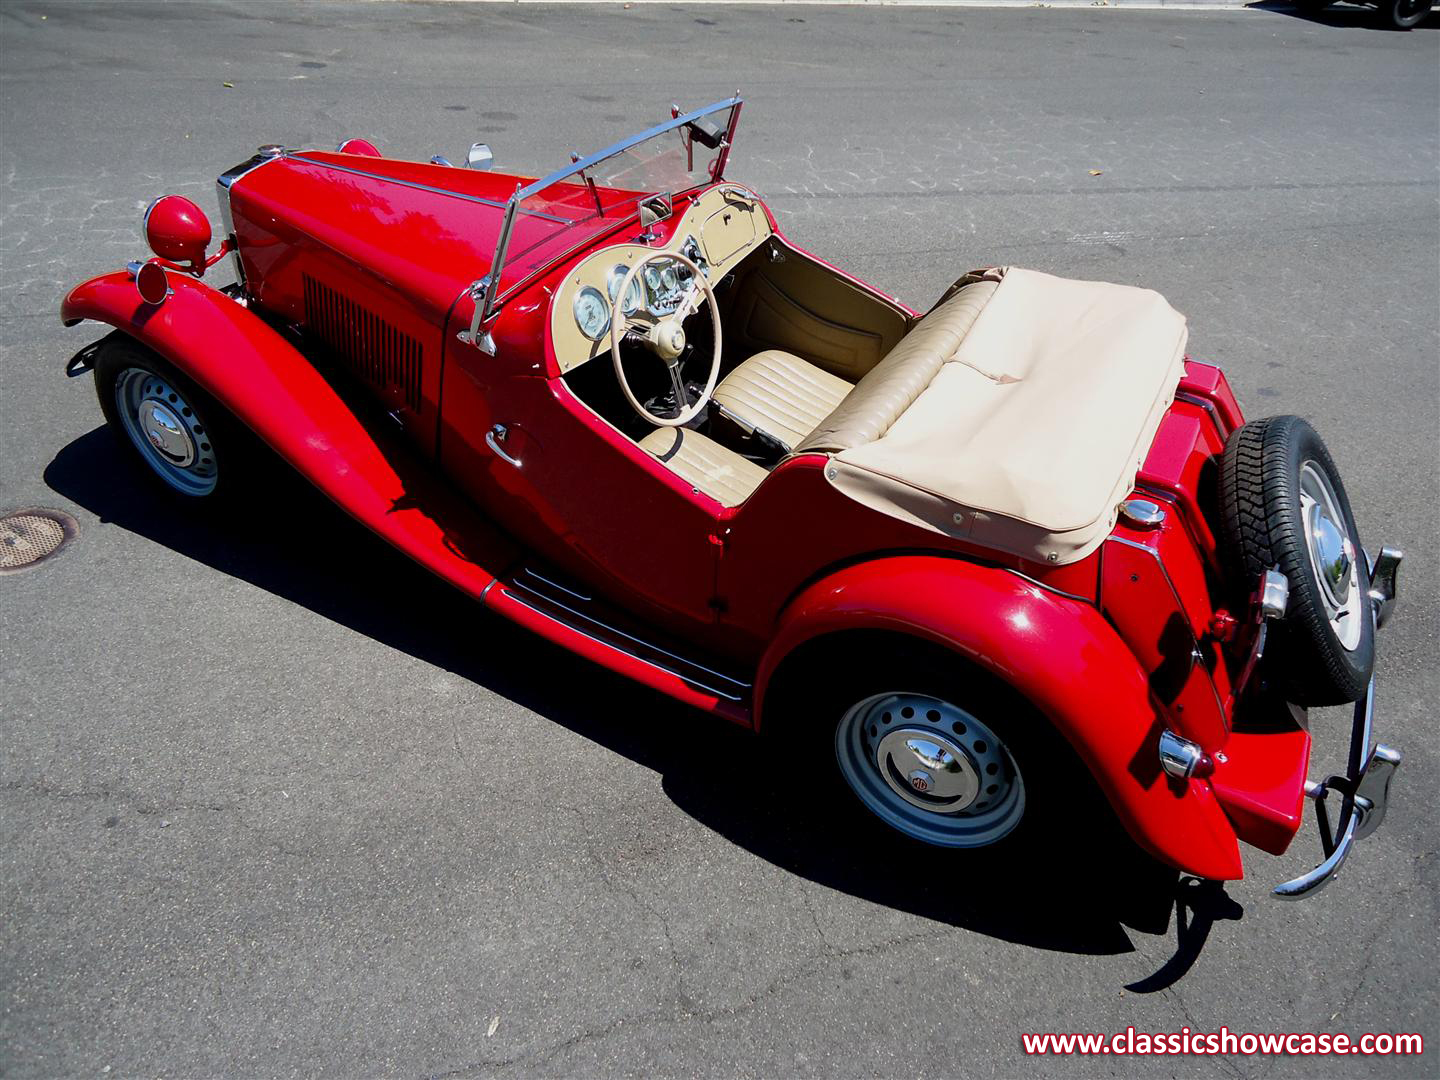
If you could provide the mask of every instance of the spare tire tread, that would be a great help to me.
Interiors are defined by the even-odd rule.
[[[1373,628],[1365,629],[1358,656],[1347,656],[1333,637],[1323,603],[1318,599],[1301,524],[1301,511],[1292,450],[1303,443],[1302,457],[1314,459],[1328,474],[1347,516],[1351,512],[1333,460],[1323,442],[1302,417],[1286,415],[1251,421],[1230,434],[1220,461],[1221,547],[1237,593],[1233,600],[1243,610],[1262,572],[1278,567],[1291,584],[1290,602],[1285,619],[1273,632],[1269,667],[1280,673],[1290,699],[1305,705],[1342,704],[1363,695],[1373,661]],[[1369,588],[1353,517],[1348,523],[1361,565],[1359,588]]]

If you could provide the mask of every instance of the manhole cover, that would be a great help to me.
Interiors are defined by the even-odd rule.
[[[78,525],[73,517],[61,511],[41,508],[28,508],[9,512],[0,517],[0,574],[11,573],[31,568],[53,555],[78,534]]]

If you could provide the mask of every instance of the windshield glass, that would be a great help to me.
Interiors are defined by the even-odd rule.
[[[546,267],[584,243],[597,232],[607,230],[637,213],[640,200],[659,193],[678,195],[718,178],[728,152],[740,100],[732,99],[674,119],[538,180],[516,193],[513,225],[501,235],[491,273],[500,280],[493,304],[498,304]]]

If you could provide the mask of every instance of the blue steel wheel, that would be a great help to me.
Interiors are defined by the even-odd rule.
[[[874,814],[900,832],[927,843],[952,848],[981,848],[998,842],[1018,827],[1026,812],[1025,784],[1013,756],[992,728],[959,706],[935,696],[906,692],[889,692],[865,697],[845,711],[835,730],[835,748],[840,772],[855,795]]]
[[[195,405],[164,376],[142,367],[130,366],[120,371],[114,381],[114,405],[122,428],[142,458],[157,476],[180,494],[197,498],[212,494],[217,486],[219,465],[210,432]]]

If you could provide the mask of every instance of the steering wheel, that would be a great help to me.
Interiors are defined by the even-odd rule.
[[[718,308],[709,282],[696,264],[680,253],[655,251],[638,260],[626,276],[612,302],[610,335],[612,358],[619,385],[627,401],[646,420],[659,426],[682,427],[699,415],[713,395],[721,366],[721,326]],[[638,335],[666,364],[680,411],[675,417],[661,417],[649,411],[635,396],[627,381],[621,358],[620,343],[623,336],[632,330],[633,321]],[[676,262],[690,269],[692,279],[674,311],[667,316],[653,316],[642,306],[629,316],[622,312],[622,305],[637,277],[646,265],[661,260]],[[713,352],[707,384],[695,402],[690,402],[680,368],[680,357],[685,347],[684,319],[699,309],[701,302],[708,302],[713,329]]]

